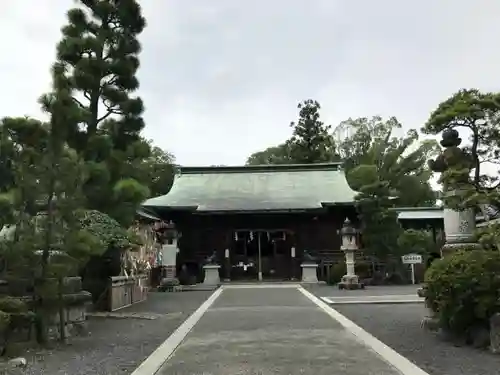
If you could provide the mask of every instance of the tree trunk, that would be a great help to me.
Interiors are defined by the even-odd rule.
[[[37,338],[40,343],[45,344],[48,342],[48,319],[44,298],[44,294],[46,294],[45,288],[48,276],[48,270],[51,246],[52,246],[54,213],[53,203],[55,187],[55,177],[54,173],[55,155],[52,153],[50,161],[50,174],[47,192],[48,196],[46,201],[47,207],[47,224],[45,236],[45,245],[42,252],[41,267],[41,276],[39,280],[38,288],[34,291],[38,293],[37,315],[38,319],[37,332]]]
[[[65,309],[63,295],[64,278],[60,277],[58,279],[58,293],[59,315],[59,329],[60,333],[59,338],[61,342],[66,342],[67,337],[66,336],[66,328]]]

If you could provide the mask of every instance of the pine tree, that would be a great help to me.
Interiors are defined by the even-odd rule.
[[[141,47],[137,37],[143,30],[146,24],[137,0],[78,0],[79,6],[68,11],[68,24],[62,28],[63,37],[57,47],[57,64],[67,72],[68,82],[72,89],[71,97],[78,107],[73,109],[82,113],[80,121],[68,127],[66,137],[68,145],[79,153],[87,163],[89,178],[85,186],[88,208],[96,208],[111,215],[124,224],[130,224],[137,205],[150,194],[146,186],[135,178],[134,168],[140,168],[140,162],[150,155],[149,145],[140,138],[140,133],[144,126],[142,115],[144,108],[142,100],[131,94],[140,87],[136,75],[139,65],[139,55]]]
[[[298,105],[299,111],[300,109],[298,122],[292,122],[290,126],[293,128],[293,134],[288,143],[291,159],[296,163],[308,164],[332,161],[336,159],[335,150],[333,139],[330,133],[331,125],[326,125],[321,121],[319,112],[321,108],[319,102],[309,99],[302,102]]]

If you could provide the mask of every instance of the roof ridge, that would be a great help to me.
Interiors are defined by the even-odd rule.
[[[340,171],[342,166],[342,162],[332,162],[330,163],[298,164],[280,164],[258,165],[230,166],[193,166],[179,167],[179,174],[190,174],[213,173],[245,173],[270,172],[315,171],[323,171],[327,170],[336,171]]]

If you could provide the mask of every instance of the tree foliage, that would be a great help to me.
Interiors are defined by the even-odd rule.
[[[291,124],[293,131],[292,136],[287,143],[291,160],[295,163],[300,164],[307,164],[325,162],[331,161],[335,159],[335,145],[332,137],[330,133],[331,126],[323,123],[320,119],[320,104],[316,101],[309,99],[298,104],[299,114],[299,119]]]
[[[270,147],[262,151],[256,152],[249,156],[246,163],[248,165],[256,165],[293,164],[294,162],[291,157],[290,152],[289,142],[285,142],[277,146]]]
[[[435,203],[436,197],[429,184],[430,173],[426,167],[426,160],[436,149],[436,143],[428,141],[418,144],[418,133],[412,129],[403,137],[392,136],[394,131],[401,128],[401,124],[394,117],[385,122],[379,116],[371,119],[362,118],[355,120],[351,119],[341,124],[341,127],[350,129],[350,135],[339,142],[338,150],[343,159],[347,180],[352,188],[359,192],[356,201],[363,228],[363,243],[367,254],[373,255],[379,258],[384,258],[390,254],[396,254],[402,249],[397,242],[403,232],[397,220],[397,212],[390,209],[396,207],[431,205]]]
[[[137,0],[115,1],[89,1],[79,0],[80,6],[68,11],[68,23],[62,29],[63,37],[57,47],[57,60],[56,65],[64,74],[75,108],[66,130],[66,139],[68,146],[74,149],[85,160],[88,172],[88,178],[84,185],[84,192],[88,207],[106,212],[125,225],[130,224],[137,205],[149,196],[148,181],[140,178],[143,174],[140,169],[144,160],[150,157],[150,145],[139,136],[144,126],[142,115],[144,108],[142,100],[131,94],[140,86],[135,74],[140,65],[138,57],[141,47],[137,37],[143,30],[146,24]]]
[[[171,153],[167,152],[159,147],[152,145],[150,141],[151,155],[143,161],[142,164],[141,170],[147,174],[143,178],[148,181],[148,185],[150,193],[153,197],[167,194],[171,189],[176,171],[175,162],[175,157]]]
[[[278,164],[307,164],[337,161],[338,159],[335,149],[335,144],[330,133],[331,125],[325,125],[320,119],[320,112],[321,106],[316,100],[307,99],[298,104],[299,114],[299,119],[295,122],[291,122],[290,127],[293,129],[291,137],[283,143],[252,154],[247,160],[247,165]]]
[[[436,244],[433,239],[432,232],[425,230],[407,229],[402,231],[398,239],[398,245],[401,250],[405,253],[413,253],[420,254],[426,256],[438,250]]]
[[[500,114],[500,93],[484,93],[474,89],[462,89],[438,105],[422,129],[424,133],[436,135],[449,129],[462,130],[468,133],[469,143],[462,148],[471,160],[472,173],[469,188],[459,201],[447,203],[459,207],[475,207],[479,204],[487,204],[493,201],[498,201],[498,192],[497,188],[500,181],[497,176],[486,173],[485,168],[486,164],[494,165],[499,163],[500,149],[500,128],[499,124]],[[442,183],[448,179],[453,179],[456,174],[462,172],[451,169],[442,175]]]
[[[435,141],[427,141],[419,142],[419,136],[415,130],[411,130],[401,137],[395,136],[394,133],[403,127],[394,117],[385,121],[378,115],[370,119],[364,118],[346,120],[336,129],[336,133],[345,132],[350,135],[338,141],[337,148],[342,159],[348,181],[353,189],[359,191],[364,184],[372,184],[378,181],[387,183],[387,193],[391,195],[393,204],[402,207],[408,207],[434,205],[437,196],[433,191],[429,182],[432,172],[427,167],[427,160],[439,150]],[[366,166],[355,173],[351,173],[362,165]]]

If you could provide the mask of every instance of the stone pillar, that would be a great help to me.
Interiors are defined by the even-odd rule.
[[[177,277],[176,273],[177,263],[177,255],[179,251],[178,242],[180,235],[176,229],[173,222],[168,222],[166,223],[162,223],[163,235],[163,244],[161,248],[161,266],[164,267],[165,271],[162,282],[175,279]]]
[[[318,283],[317,272],[318,265],[314,263],[303,263],[301,264],[302,272],[302,277],[301,281],[304,283]]]
[[[204,266],[203,267],[203,268],[205,272],[205,276],[203,284],[209,286],[216,286],[220,284],[220,279],[219,272],[220,266],[216,264],[208,264]]]
[[[454,210],[446,200],[456,200],[461,198],[470,183],[470,172],[473,167],[472,159],[468,153],[459,147],[462,141],[457,130],[453,129],[446,129],[442,134],[441,145],[444,149],[440,155],[434,160],[428,160],[429,168],[434,172],[441,173],[440,183],[442,183],[444,194],[444,221],[445,243],[441,249],[441,256],[443,257],[463,248],[472,249],[480,246],[474,242],[475,218],[475,213],[473,208],[466,208],[463,210]],[[428,309],[428,316],[422,321],[422,325],[426,327],[434,327],[438,325],[433,312],[429,307],[426,300],[426,305]],[[421,297],[426,297],[426,287],[425,285],[416,293]],[[455,172],[451,175],[445,173],[451,171]]]
[[[355,276],[355,254],[354,249],[344,249],[345,254],[346,270],[346,275],[349,276]]]
[[[165,278],[172,279],[176,278],[176,262],[178,250],[179,250],[177,244],[177,239],[174,239],[171,244],[166,244],[162,245],[162,265],[166,270]]]
[[[474,242],[475,220],[475,214],[474,209],[470,208],[459,211],[445,206],[444,211],[444,221],[445,243],[441,250],[441,256],[443,257],[462,248],[473,248],[478,247],[478,244]],[[445,194],[445,198],[455,197],[459,197],[464,193],[458,189],[450,190]]]
[[[227,248],[224,253],[225,263],[224,276],[224,280],[225,282],[229,282],[231,277],[231,269],[230,252],[229,248]]]
[[[448,129],[443,131],[440,143],[444,149],[440,155],[434,160],[429,160],[428,165],[433,172],[442,173],[440,181],[443,185],[444,211],[444,220],[445,244],[441,250],[441,255],[445,256],[462,248],[473,248],[477,246],[474,242],[475,218],[475,213],[473,208],[466,208],[463,210],[452,209],[447,201],[460,199],[463,195],[465,191],[470,185],[470,172],[473,166],[472,160],[469,154],[459,147],[462,141],[457,130],[453,129]],[[447,173],[453,171],[453,174]]]

